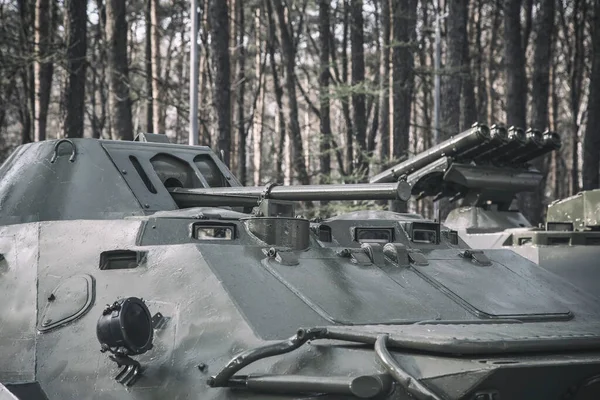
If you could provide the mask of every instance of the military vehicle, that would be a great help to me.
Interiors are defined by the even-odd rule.
[[[597,261],[600,257],[600,190],[587,191],[549,205],[545,225],[537,227],[532,225],[519,210],[509,208],[518,193],[537,190],[543,178],[542,174],[528,163],[532,160],[560,148],[561,140],[558,134],[551,132],[541,133],[532,129],[525,132],[521,129],[512,127],[508,130],[500,125],[494,125],[488,130],[484,125],[474,124],[472,128],[372,178],[370,182],[387,182],[395,180],[405,174],[407,182],[412,185],[412,194],[420,198],[430,196],[437,200],[448,198],[452,202],[462,199],[463,205],[450,211],[443,225],[458,232],[459,236],[468,246],[479,249],[509,248],[557,274],[570,283],[600,298],[600,269]]]
[[[408,200],[412,190],[405,180],[377,184],[243,187],[210,148],[164,143],[165,136],[145,135],[133,142],[79,139],[38,142],[21,146],[0,168],[0,397],[26,399],[411,399],[446,400],[597,399],[600,394],[600,311],[597,299],[570,286],[555,275],[508,249],[479,250],[462,245],[456,232],[418,215],[366,210],[312,222],[296,215],[296,201],[349,200]]]

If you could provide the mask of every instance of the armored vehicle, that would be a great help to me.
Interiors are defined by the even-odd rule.
[[[82,139],[37,142],[19,147],[0,170],[0,397],[27,399],[423,399],[445,400],[596,399],[600,396],[600,309],[597,299],[566,284],[564,280],[508,249],[478,250],[462,245],[456,232],[418,215],[366,210],[313,222],[296,215],[296,201],[349,200],[408,200],[412,188],[404,181],[377,184],[243,187],[210,148],[163,143],[164,136],[145,135],[136,143]]]
[[[529,164],[531,160],[560,148],[561,142],[560,136],[552,132],[541,133],[529,128],[527,132],[513,127],[507,130],[502,126],[493,126],[489,130],[485,125],[475,124],[472,128],[374,177],[370,182],[390,182],[405,174],[408,183],[412,185],[412,194],[421,197],[430,196],[437,200],[447,197],[451,201],[462,199],[462,205],[450,211],[443,225],[457,231],[461,239],[469,246],[480,249],[509,248],[539,265],[552,271],[579,288],[600,298],[600,269],[597,264],[600,257],[600,190],[587,191],[549,205],[545,225],[537,227],[532,225],[519,210],[511,209],[511,204],[518,193],[537,190],[543,175]]]

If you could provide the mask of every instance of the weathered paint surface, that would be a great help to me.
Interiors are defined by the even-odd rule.
[[[440,399],[478,399],[497,392],[505,399],[562,399],[571,390],[575,398],[585,390],[598,395],[600,388],[588,385],[588,378],[600,375],[600,308],[597,298],[508,249],[485,250],[482,262],[470,257],[449,230],[415,215],[365,211],[312,223],[307,248],[299,250],[280,249],[269,254],[271,246],[250,233],[239,212],[216,208],[179,209],[165,197],[151,204],[172,204],[161,211],[147,209],[138,192],[154,185],[157,196],[170,196],[162,181],[174,177],[189,179],[178,168],[155,170],[151,161],[158,155],[191,152],[213,156],[209,149],[138,143],[122,144],[120,154],[129,149],[145,167],[148,182],[127,183],[136,168],[116,168],[104,142],[82,139],[74,142],[78,151],[74,162],[69,162],[70,146],[60,146],[58,159],[51,163],[54,142],[37,143],[17,152],[32,162],[20,164],[19,169],[39,168],[67,174],[66,179],[36,180],[37,192],[13,172],[14,165],[3,165],[2,184],[25,196],[35,194],[41,198],[19,205],[16,196],[0,189],[10,208],[0,201],[0,302],[0,383],[22,398],[75,399],[327,399],[352,398],[347,396],[293,392],[280,394],[208,386],[207,380],[241,352],[291,337],[300,328],[325,327],[328,336],[287,353],[263,359],[245,367],[239,374],[274,374],[279,376],[348,377],[389,373],[376,358],[373,345],[379,334],[386,334],[394,361]],[[143,365],[143,376],[128,389],[114,380],[118,368],[101,349],[96,337],[96,323],[106,304],[130,295],[143,298],[152,314],[160,312],[166,320],[154,333],[154,348],[136,359]],[[146,252],[141,261],[119,269],[100,269],[101,253],[114,250]],[[42,333],[39,329],[51,308],[53,316],[65,317],[83,308],[84,312],[76,319]],[[395,245],[395,255],[379,242],[357,242],[363,228],[387,237]],[[200,238],[193,233],[200,227],[216,227],[235,231],[233,238]],[[397,380],[392,392],[378,398],[412,399]],[[89,205],[70,197],[70,186],[77,193],[88,192],[87,199],[99,197]],[[116,175],[115,193],[107,182],[97,183],[103,173]],[[416,226],[438,236],[432,241],[416,232]],[[189,169],[199,175],[201,170],[192,165],[196,155],[190,154]],[[114,202],[105,213],[99,211],[107,198]],[[91,290],[76,277],[90,277]],[[108,172],[83,166],[91,161]],[[215,157],[219,170],[229,173]],[[53,204],[62,199],[70,204]],[[84,170],[90,179],[80,178]],[[61,191],[49,190],[57,184]]]

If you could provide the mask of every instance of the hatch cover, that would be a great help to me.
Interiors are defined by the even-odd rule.
[[[70,277],[60,283],[48,297],[46,307],[38,326],[39,332],[46,332],[50,330],[79,318],[87,312],[92,304],[94,295],[93,288],[93,279],[90,275],[84,274],[79,274]]]
[[[483,267],[472,260],[463,258],[455,254],[447,254],[442,257],[438,256],[429,258],[429,266],[415,266],[415,270],[431,283],[441,289],[480,318],[511,318],[523,320],[546,320],[569,319],[573,316],[564,305],[556,301],[552,293],[541,286],[525,274],[519,274],[519,268],[539,268],[524,258],[517,263],[511,264],[510,268],[500,262],[502,254],[492,251],[484,252],[489,256],[491,265]]]

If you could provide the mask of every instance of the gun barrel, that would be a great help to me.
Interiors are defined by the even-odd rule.
[[[515,159],[514,161],[518,163],[525,163],[544,155],[553,151],[558,150],[562,147],[562,143],[560,135],[555,132],[547,131],[543,134],[543,138],[541,146],[528,152],[523,154]]]
[[[542,133],[529,127],[525,134],[526,141],[516,148],[511,151],[497,157],[494,161],[503,164],[513,164],[518,162],[516,160],[525,155],[538,150],[542,148],[543,144],[543,137]]]
[[[344,201],[363,200],[394,200],[407,201],[411,195],[411,186],[407,183],[401,180],[400,182],[373,184],[339,184],[284,186],[275,186],[268,188],[263,186],[245,187],[229,187],[189,189],[185,188],[169,188],[170,193],[179,207],[216,207],[220,206],[245,207],[256,206],[261,198],[291,201],[331,201],[340,200]]]
[[[424,167],[438,159],[445,156],[452,157],[478,146],[490,140],[490,129],[485,125],[476,123],[470,129],[455,136],[403,162],[398,164],[375,176],[370,179],[370,183],[393,182],[403,175],[407,175]]]

